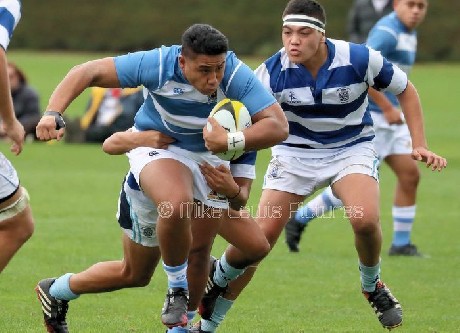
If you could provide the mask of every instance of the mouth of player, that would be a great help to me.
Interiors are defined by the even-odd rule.
[[[300,56],[301,54],[301,52],[297,49],[292,49],[290,50],[289,51],[289,55],[290,55],[294,57]]]

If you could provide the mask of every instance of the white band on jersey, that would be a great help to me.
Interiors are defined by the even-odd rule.
[[[237,131],[239,132],[228,133],[227,135],[228,151],[239,151],[244,150],[245,146],[245,137],[242,131]]]
[[[325,24],[319,20],[313,17],[305,15],[291,14],[290,14],[283,17],[283,26],[289,25],[293,25],[313,28],[314,29],[322,33],[325,33]]]

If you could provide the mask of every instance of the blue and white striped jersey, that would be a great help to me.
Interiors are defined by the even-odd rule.
[[[371,141],[374,136],[373,124],[368,108],[368,87],[371,86],[379,90],[386,89],[395,94],[400,94],[406,88],[407,80],[405,73],[382,57],[379,52],[370,49],[364,45],[354,44],[339,40],[327,39],[328,55],[327,59],[320,69],[316,78],[312,77],[309,71],[302,65],[290,62],[284,48],[263,63],[256,71],[256,75],[270,92],[271,91],[282,107],[289,122],[289,136],[286,141],[272,148],[273,155],[322,157],[344,148],[366,141]]]
[[[6,51],[9,44],[14,30],[20,19],[21,15],[21,5],[20,1],[14,0],[0,0],[0,46]]]
[[[128,54],[114,58],[119,81],[122,87],[136,87],[142,84],[148,92],[144,103],[136,114],[135,121],[135,127],[140,130],[157,130],[176,139],[173,144],[190,151],[206,151],[202,134],[202,130],[206,123],[210,112],[217,102],[225,98],[237,100],[243,103],[252,116],[276,102],[272,95],[267,91],[257,79],[251,69],[237,58],[233,52],[227,52],[224,77],[215,96],[204,95],[197,91],[184,77],[179,65],[178,60],[181,50],[181,46],[175,45],[169,47],[163,46],[156,49]]]
[[[415,61],[417,46],[417,34],[415,30],[409,31],[404,24],[400,21],[395,12],[392,12],[379,20],[370,32],[366,43],[370,47],[378,51],[388,60],[395,64],[408,75]],[[395,95],[389,92],[385,92],[386,97],[391,101],[394,106],[399,106],[399,103]],[[371,111],[382,112],[378,106],[370,99],[369,106]]]

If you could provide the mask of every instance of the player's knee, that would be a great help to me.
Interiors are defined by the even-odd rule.
[[[354,216],[349,218],[355,234],[362,235],[366,235],[373,234],[379,227],[380,229],[379,220],[379,216],[375,214],[367,214],[369,215],[358,216]]]
[[[33,234],[35,227],[33,220],[34,219],[29,218],[20,225],[23,227],[17,229],[16,235],[19,242],[24,243],[29,239],[30,239]]]
[[[159,210],[162,215],[170,220],[175,221],[182,221],[189,220],[191,215],[192,209],[192,201],[188,201],[184,198],[176,198],[161,205],[164,207],[159,207]]]
[[[138,273],[133,272],[129,273],[131,274],[125,275],[125,280],[128,288],[129,287],[146,287],[150,282],[152,277],[153,276],[144,272],[136,272]]]
[[[247,249],[246,253],[245,253],[250,262],[249,264],[255,263],[260,261],[268,255],[271,249],[271,248],[270,244],[266,238],[252,242],[251,247]]]
[[[420,181],[421,176],[420,172],[418,168],[415,168],[410,172],[405,173],[399,177],[398,176],[398,180],[400,184],[404,189],[409,190],[414,190],[417,188]]]

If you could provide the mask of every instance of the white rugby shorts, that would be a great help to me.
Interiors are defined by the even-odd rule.
[[[127,182],[125,181],[122,188],[118,202],[118,209],[116,217],[125,234],[135,243],[148,247],[156,247],[159,245],[156,233],[156,226],[159,213],[157,208],[149,198],[145,196],[142,191],[130,188]]]
[[[356,173],[368,175],[378,180],[378,160],[372,142],[365,142],[352,147],[344,149],[340,152],[335,152],[329,156],[321,158],[303,158],[279,155],[272,157],[265,175],[264,180],[263,189],[270,189],[282,191],[304,196],[308,196],[314,193],[318,189],[332,184],[347,175]]]
[[[375,149],[380,160],[382,160],[391,155],[410,155],[412,152],[412,142],[409,130],[405,123],[399,124],[389,125],[382,113],[375,112],[371,112],[371,114],[374,124],[375,135],[374,144]]]
[[[6,199],[14,193],[19,187],[19,179],[16,171],[8,159],[0,152],[0,201]]]
[[[193,194],[195,199],[210,207],[228,209],[228,202],[226,197],[215,192],[209,187],[199,167],[200,163],[207,162],[214,167],[219,165],[224,164],[228,167],[229,162],[222,160],[209,152],[191,152],[171,145],[167,150],[142,147],[134,149],[127,153],[130,165],[130,170],[139,184],[139,177],[140,173],[146,164],[153,161],[166,158],[176,160],[189,168],[193,176]]]

